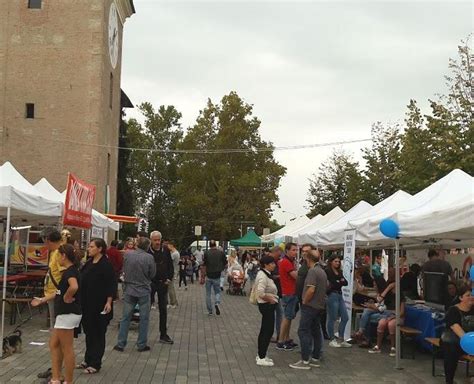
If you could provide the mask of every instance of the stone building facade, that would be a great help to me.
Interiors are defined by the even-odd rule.
[[[121,100],[121,67],[123,28],[126,19],[135,12],[132,0],[9,0],[0,2],[0,164],[8,160],[33,184],[44,176],[59,191],[65,190],[68,172],[72,172],[85,181],[97,185],[95,208],[100,211],[114,213],[116,202],[118,146]]]

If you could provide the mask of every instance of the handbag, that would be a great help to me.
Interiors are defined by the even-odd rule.
[[[257,290],[256,288],[257,284],[254,284],[252,288],[249,296],[249,300],[250,304],[257,305],[258,301],[257,300]]]

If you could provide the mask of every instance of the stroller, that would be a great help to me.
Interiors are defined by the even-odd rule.
[[[244,291],[245,281],[245,276],[243,272],[243,271],[238,270],[234,270],[229,278],[229,288],[227,289],[227,293],[233,295],[240,295],[245,296],[246,292]]]

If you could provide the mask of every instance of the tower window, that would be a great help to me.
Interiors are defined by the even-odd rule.
[[[34,119],[35,117],[35,104],[33,103],[26,103],[26,118],[30,119]]]
[[[42,7],[42,0],[28,0],[28,8],[31,9],[41,9]]]
[[[112,108],[113,106],[113,75],[114,74],[110,73],[110,77],[109,92],[109,107]]]

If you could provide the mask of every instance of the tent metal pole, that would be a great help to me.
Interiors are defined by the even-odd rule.
[[[25,247],[24,264],[25,262],[25,271],[28,271],[28,254],[29,242],[30,228],[28,228],[27,231],[27,235]]]
[[[6,299],[7,275],[7,270],[9,255],[10,230],[11,207],[7,207],[7,223],[6,227],[5,248],[4,260],[3,283],[2,305],[1,324],[0,340],[3,340],[4,336],[5,311]],[[1,357],[3,357],[3,347],[1,353]]]
[[[395,306],[396,306],[395,310],[396,314],[396,345],[395,343],[396,350],[395,369],[402,369],[400,365],[401,351],[400,326],[400,299],[401,294],[400,287],[400,268],[399,245],[399,240],[395,238],[395,292],[396,302]]]

